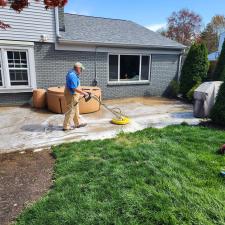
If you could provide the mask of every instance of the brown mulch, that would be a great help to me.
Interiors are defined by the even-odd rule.
[[[22,153],[16,153],[0,154],[0,225],[7,225],[14,221],[15,219],[27,205],[39,199],[44,194],[48,191],[52,184],[52,177],[53,173],[54,159],[51,155],[51,152],[48,150],[42,150],[44,151],[36,152],[29,151]]]

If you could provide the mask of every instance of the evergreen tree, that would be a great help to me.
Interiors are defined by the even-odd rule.
[[[225,39],[223,45],[223,46],[215,69],[213,77],[214,80],[219,80],[224,81],[225,79]]]
[[[211,117],[212,121],[218,124],[225,125],[225,81],[220,87],[220,89],[218,95],[216,99],[216,102],[212,109],[210,115],[210,119]],[[224,71],[225,73],[225,70]]]
[[[186,99],[188,93],[192,88],[194,86],[198,83],[201,83],[207,77],[207,73],[209,66],[208,57],[208,53],[205,44],[193,44],[190,49],[186,59],[182,68],[180,82],[180,90],[184,98],[185,97]]]

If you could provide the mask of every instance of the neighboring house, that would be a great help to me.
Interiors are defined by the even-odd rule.
[[[208,60],[211,61],[216,61],[218,58],[222,49],[223,43],[225,39],[225,32],[224,32],[220,34],[219,42],[218,51],[211,53],[208,55]]]
[[[4,22],[9,23],[12,28],[0,31],[0,104],[26,103],[31,97],[33,88],[47,88],[51,86],[60,86],[64,85],[66,72],[73,66],[74,62],[79,61],[85,65],[86,69],[81,77],[81,81],[82,85],[88,85],[97,84],[102,90],[104,98],[127,97],[138,96],[157,95],[157,96],[165,94],[170,81],[179,77],[181,59],[185,46],[166,38],[131,21],[78,15],[64,13],[63,9],[45,10],[41,2],[32,1],[27,9],[18,14],[6,7],[0,9],[0,18],[4,18]]]

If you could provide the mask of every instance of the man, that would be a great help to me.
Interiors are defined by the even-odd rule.
[[[65,115],[63,127],[64,132],[65,131],[75,129],[71,127],[71,120],[73,120],[76,129],[77,128],[83,127],[87,125],[86,123],[82,123],[80,122],[79,113],[79,99],[81,94],[85,97],[89,97],[88,93],[87,93],[83,91],[79,88],[80,84],[80,76],[85,68],[84,67],[80,62],[76,62],[74,66],[74,69],[68,71],[67,75],[66,76],[66,82],[64,94],[67,106],[67,111]]]

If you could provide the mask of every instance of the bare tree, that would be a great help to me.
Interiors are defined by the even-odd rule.
[[[224,15],[215,15],[212,19],[210,23],[214,32],[217,33],[218,37],[219,35],[219,34],[225,31],[225,19]]]
[[[166,33],[166,36],[183,44],[189,46],[198,38],[200,33],[202,18],[196,13],[187,9],[183,9],[177,12],[173,12],[172,15],[168,18],[167,25],[168,29]]]

